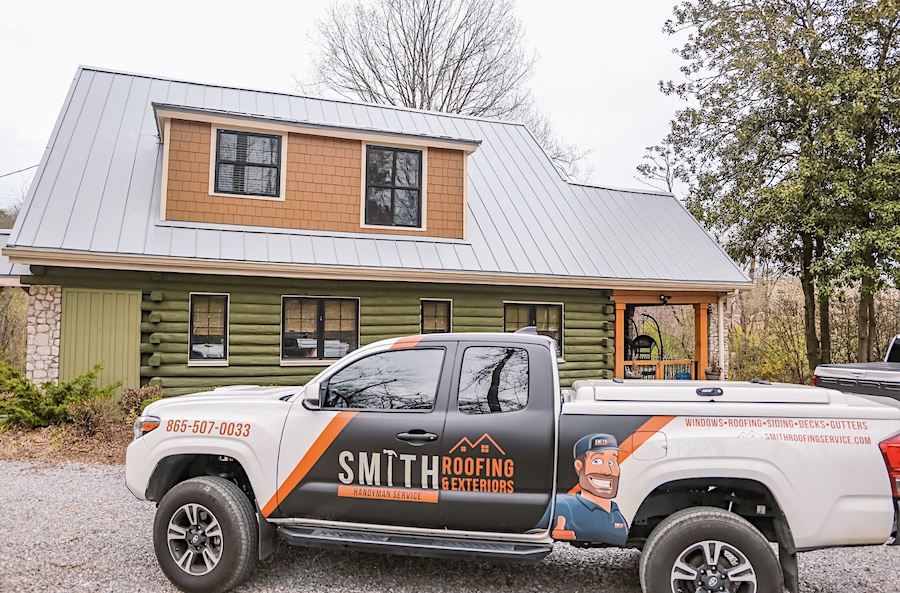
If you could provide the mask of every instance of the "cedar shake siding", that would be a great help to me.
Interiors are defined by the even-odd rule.
[[[211,124],[172,119],[169,140],[169,157],[165,212],[165,219],[192,222],[313,230],[319,231],[424,236],[457,239],[464,239],[464,151],[427,148],[425,180],[427,184],[423,212],[424,231],[397,227],[375,228],[361,226],[363,158],[363,143],[359,141],[291,133],[287,134],[287,142],[280,148],[287,151],[286,172],[286,195],[277,199],[238,196],[210,195],[210,165],[214,141]]]

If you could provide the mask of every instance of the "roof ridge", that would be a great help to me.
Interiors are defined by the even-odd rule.
[[[361,101],[356,101],[343,98],[333,98],[319,97],[303,94],[297,94],[280,91],[204,82],[142,73],[138,73],[108,68],[80,65],[77,69],[163,81],[198,85],[209,87],[242,91],[258,92],[318,101],[373,107],[384,109],[439,116],[451,118],[525,127],[523,122],[445,112]]]
[[[612,191],[618,191],[622,192],[635,193],[665,197],[672,197],[677,198],[674,193],[660,190],[654,190],[639,188],[628,188],[600,185],[583,182],[567,181],[568,184],[574,186],[592,189],[600,189]]]

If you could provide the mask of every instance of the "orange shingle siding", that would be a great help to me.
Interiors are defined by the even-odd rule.
[[[360,141],[295,134],[288,134],[286,185],[285,201],[209,195],[211,140],[211,126],[207,123],[173,120],[171,124],[166,209],[166,219],[181,221],[330,231],[463,238],[463,151],[429,148],[427,161],[426,231],[414,231],[397,228],[373,229],[360,227],[362,150]]]

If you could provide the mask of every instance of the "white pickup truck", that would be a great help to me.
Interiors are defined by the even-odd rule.
[[[135,496],[158,503],[152,538],[162,571],[179,588],[191,592],[227,591],[248,577],[257,560],[269,554],[279,538],[296,545],[327,546],[403,554],[538,562],[551,551],[555,540],[578,546],[615,546],[641,548],[640,581],[645,593],[729,592],[750,593],[798,590],[796,552],[825,547],[883,543],[896,533],[896,502],[900,494],[900,410],[841,392],[810,387],[720,382],[579,381],[561,393],[554,345],[548,338],[518,334],[441,334],[382,341],[349,353],[303,387],[232,387],[159,401],[147,407],[135,424],[135,439],[128,449],[125,482]]]

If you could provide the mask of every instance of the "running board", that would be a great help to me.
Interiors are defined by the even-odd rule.
[[[289,526],[279,526],[276,533],[291,545],[314,547],[333,547],[345,549],[400,555],[506,561],[529,563],[538,562],[552,551],[552,543],[527,543],[490,540],[456,539],[417,535],[406,535],[325,528]]]

